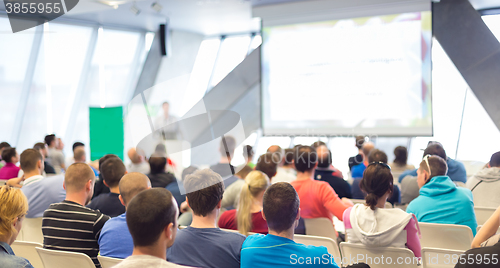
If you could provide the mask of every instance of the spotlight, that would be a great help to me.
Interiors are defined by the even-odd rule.
[[[137,7],[136,6],[134,1],[132,8],[131,6],[130,11],[135,15],[136,15],[140,14],[141,10]]]
[[[161,11],[163,7],[156,1],[150,6],[156,11],[159,12]]]

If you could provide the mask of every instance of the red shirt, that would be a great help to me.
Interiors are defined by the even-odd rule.
[[[218,223],[219,227],[226,229],[238,230],[237,225],[237,220],[236,209],[232,209],[234,210],[229,210],[224,212],[220,217]],[[265,234],[268,234],[268,229],[267,222],[263,219],[261,210],[258,212],[252,213],[252,228],[250,232]]]
[[[7,180],[13,178],[17,178],[20,170],[21,169],[14,164],[12,163],[6,163],[6,165],[1,168],[0,171],[0,180]]]

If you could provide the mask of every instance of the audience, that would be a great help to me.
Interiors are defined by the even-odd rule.
[[[36,149],[28,149],[21,153],[20,160],[20,164],[21,168],[24,173],[24,183],[21,190],[28,199],[29,210],[26,216],[28,218],[37,218],[42,217],[45,210],[48,209],[51,204],[60,202],[65,199],[66,192],[63,186],[64,182],[64,177],[62,174],[48,177],[43,177],[42,174],[44,167],[43,157]]]
[[[241,251],[241,267],[296,267],[313,266],[309,264],[301,264],[297,262],[297,257],[293,263],[293,256],[313,259],[325,256],[329,256],[327,249],[323,247],[308,246],[294,242],[294,230],[297,226],[301,214],[299,195],[289,183],[283,182],[272,184],[267,190],[263,197],[263,206],[262,217],[266,220],[269,227],[269,234],[265,235],[261,234],[250,235],[244,242]],[[327,258],[328,262],[315,263],[314,267],[338,267],[332,258]]]
[[[79,145],[73,150],[74,154],[73,153],[72,163],[86,163],[86,152],[84,147],[82,146],[84,145]],[[93,171],[95,176],[99,176],[99,171],[91,165],[89,163],[89,165]]]
[[[110,158],[103,163],[100,167],[102,176],[104,180],[104,184],[111,189],[109,193],[102,194],[92,200],[86,207],[90,208],[94,210],[98,210],[103,213],[111,217],[115,217],[124,213],[126,208],[122,204],[119,198],[120,192],[119,187],[119,183],[121,179],[127,172],[125,166],[122,161],[118,158]]]
[[[393,162],[388,165],[392,168],[391,169],[393,174],[398,174],[398,175],[407,170],[413,170],[415,169],[414,165],[411,165],[407,163],[408,153],[407,148],[403,146],[397,146],[394,150],[394,152],[395,158]]]
[[[272,179],[272,183],[282,182],[286,182],[290,183],[294,180],[296,179],[296,170],[294,169],[293,160],[294,154],[293,156],[294,150],[295,149],[289,148],[288,148],[284,150],[284,155],[280,166],[278,166],[277,173]]]
[[[366,142],[365,136],[356,136],[355,139],[355,145],[358,150],[358,154],[355,156],[349,158],[348,165],[351,172],[353,167],[362,163],[363,163],[364,159],[362,148],[364,143]]]
[[[5,162],[6,163],[0,170],[0,180],[8,180],[12,178],[17,178],[19,174],[20,169],[16,164],[19,160],[19,156],[15,148],[8,147],[3,149],[2,154],[2,158]]]
[[[95,183],[94,192],[94,194],[92,198],[95,198],[101,194],[109,193],[110,191],[109,187],[107,187],[104,183],[104,181],[102,173],[100,173],[98,177],[98,179]],[[107,154],[99,159],[98,164],[99,162],[99,167],[101,167],[103,163],[107,160],[111,158],[118,158],[118,156],[113,154]]]
[[[180,212],[182,213],[179,218],[179,222],[178,220],[179,225],[186,226],[190,225],[192,221],[192,211],[187,204],[186,199],[186,190],[184,189],[183,184],[181,185],[184,192],[180,197],[183,201],[180,203],[178,203]],[[185,181],[185,178],[189,175],[199,170],[196,166],[190,166],[186,168],[182,171],[182,175],[181,173],[182,181]],[[170,191],[170,187],[168,187],[172,185],[171,183],[166,189]],[[175,199],[176,195],[171,191],[173,194]]]
[[[324,145],[319,145],[316,149],[318,156],[318,166],[315,171],[314,178],[319,181],[324,181],[330,184],[330,185],[334,190],[337,194],[339,198],[352,198],[351,187],[347,181],[343,179],[342,173],[336,169],[332,165],[332,158],[331,151]]]
[[[48,249],[69,251],[87,254],[98,268],[100,264],[97,258],[99,247],[97,240],[104,224],[110,217],[98,211],[85,207],[90,201],[92,197],[95,178],[93,171],[87,164],[81,163],[75,163],[68,168],[65,174],[64,185],[66,192],[66,199],[59,203],[52,204],[43,214],[42,230],[44,238],[44,248]]]
[[[373,142],[365,142],[362,147],[363,158],[363,162],[357,165],[352,167],[351,172],[352,179],[353,178],[361,178],[363,175],[363,173],[367,166],[369,161],[368,158],[371,151],[375,148]]]
[[[251,172],[245,177],[243,188],[242,186],[237,209],[229,210],[224,212],[219,219],[218,224],[220,228],[237,230],[244,235],[248,235],[248,232],[267,233],[268,229],[267,223],[262,217],[262,201],[264,193],[270,184],[268,176],[262,172],[256,170]]]
[[[45,143],[39,142],[34,145],[33,149],[39,151],[42,156],[44,163],[44,170],[45,174],[52,174],[50,175],[56,174],[54,167],[49,163],[46,160],[48,156],[48,151],[47,146]]]
[[[65,165],[68,166],[78,161],[75,160],[75,155],[77,148],[79,151],[83,149],[83,152],[85,152],[85,147],[84,143],[80,142],[75,142],[74,144],[73,142],[72,148],[73,156],[68,156],[65,161]],[[84,162],[87,160],[79,158],[79,162]],[[79,156],[81,157],[81,152]]]
[[[221,176],[213,171],[208,169],[204,169],[187,176],[184,181],[184,186],[187,193],[186,201],[193,212],[193,220],[190,226],[184,229],[179,230],[173,246],[168,249],[167,253],[167,257],[172,263],[197,267],[214,267],[235,268],[240,267],[240,253],[242,244],[246,237],[237,233],[228,232],[221,230],[217,227],[216,223],[221,206],[221,201],[224,191],[224,185]]]
[[[50,134],[50,135],[45,136],[45,143],[47,144],[48,148],[48,159],[49,163],[53,166],[57,174],[59,174],[64,170],[66,169],[64,155],[61,150],[57,149],[58,146],[60,149],[60,139],[57,139],[55,135],[54,134]]]
[[[254,168],[255,166],[256,165],[252,162],[254,155],[253,147],[249,145],[245,145],[243,148],[243,154],[245,161],[246,166],[251,167],[249,168]]]
[[[209,167],[211,170],[219,174],[222,178],[226,178],[232,176],[235,172],[235,167],[230,164],[232,158],[234,154],[234,151],[236,147],[236,141],[234,137],[230,136],[223,136],[220,145],[219,150],[221,157],[218,163]],[[225,183],[225,187],[230,185]]]
[[[464,225],[470,227],[475,236],[477,225],[475,216],[473,199],[471,191],[465,188],[456,186],[447,175],[447,163],[442,157],[429,155],[424,157],[417,172],[418,176],[418,185],[420,189],[420,195],[415,199],[409,203],[406,212],[416,214],[418,222],[453,224]]]
[[[491,157],[489,162],[488,167],[481,170],[476,174],[468,180],[466,184],[467,188],[471,190],[473,194],[475,206],[486,207],[495,207],[495,208],[500,206],[500,197],[498,193],[500,189],[500,152],[495,152]]]
[[[12,188],[5,185],[0,187],[0,262],[2,268],[17,268],[21,267],[26,268],[34,268],[27,259],[21,257],[17,257],[11,247],[12,244],[16,239],[22,227],[22,223],[28,210],[28,201],[19,189]]]
[[[11,147],[9,143],[5,142],[1,142],[0,145],[0,169],[7,163],[3,160],[2,156],[1,156],[4,149],[7,148]]]
[[[387,200],[393,193],[393,178],[390,167],[386,163],[378,162],[371,162],[366,169],[360,184],[361,189],[367,194],[365,198],[365,204],[357,204],[345,211],[343,215],[343,221],[345,226],[347,239],[350,243],[362,243],[370,247],[397,247],[402,248],[406,247],[413,251],[416,257],[421,257],[421,248],[420,244],[417,220],[411,215],[398,208],[385,209],[385,204]]]
[[[152,187],[157,187],[164,188],[168,185],[176,180],[175,176],[171,173],[166,171],[167,163],[167,158],[164,156],[160,156],[154,153],[149,159],[150,173],[147,175],[151,181]]]
[[[145,174],[149,174],[150,172],[150,167],[148,163],[145,160],[144,156],[143,156],[137,152],[136,148],[130,148],[128,152],[128,156],[131,161],[131,162],[127,167],[127,171],[130,172],[139,172]]]
[[[126,216],[127,212],[124,213],[114,218],[112,218],[105,223],[101,231],[98,241],[100,251],[100,255],[108,257],[119,258],[123,259],[131,255],[133,251],[133,240],[130,234],[126,220]],[[123,176],[119,183],[120,201],[126,209],[127,207],[134,196],[147,189],[151,188],[151,184],[149,178],[144,174],[136,172],[132,172]],[[150,208],[152,204],[157,205],[158,201],[150,202]]]
[[[317,164],[317,157],[316,150],[309,146],[299,146],[294,153],[294,162],[297,172],[297,179],[291,183],[297,192],[302,201],[300,204],[300,208],[302,212],[302,218],[316,218],[323,217],[333,221],[333,216],[335,216],[339,219],[341,219],[344,212],[348,207],[353,205],[349,199],[345,198],[340,199],[332,188],[327,182],[314,180],[314,175]]]

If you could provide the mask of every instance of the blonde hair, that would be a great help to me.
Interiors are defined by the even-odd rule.
[[[6,185],[0,187],[0,235],[3,236],[7,235],[17,234],[17,230],[13,226],[14,221],[18,218],[25,216],[28,210],[28,201],[26,197],[20,189],[12,188]]]
[[[252,228],[252,216],[251,209],[253,201],[257,196],[268,188],[270,184],[270,180],[266,174],[260,171],[252,171],[245,177],[245,183],[242,188],[240,195],[237,212],[237,221],[238,229],[241,234],[247,235]]]

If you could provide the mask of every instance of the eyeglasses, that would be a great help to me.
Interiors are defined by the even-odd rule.
[[[430,158],[431,156],[430,154],[426,154],[428,155],[424,156],[423,160],[425,161],[428,167],[429,173],[429,178],[430,178],[432,173],[431,170],[428,160],[429,156]]]
[[[367,166],[376,165],[381,165],[389,169],[390,171],[391,169],[391,167],[387,164],[383,162],[379,161],[377,162],[372,162]]]

